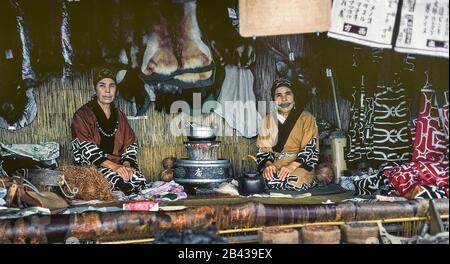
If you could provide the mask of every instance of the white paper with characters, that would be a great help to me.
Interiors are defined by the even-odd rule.
[[[392,41],[399,0],[334,0],[332,10],[332,23],[331,28],[328,33],[329,37],[377,48],[392,48]]]
[[[449,58],[449,0],[404,0],[402,8],[399,32],[395,49],[398,52],[435,56]]]

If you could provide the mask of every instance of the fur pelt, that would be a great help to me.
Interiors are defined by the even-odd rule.
[[[96,38],[94,28],[94,16],[93,1],[69,1],[67,4],[70,21],[71,38],[74,54],[74,69],[80,71],[86,70],[100,61],[101,56],[97,46]]]

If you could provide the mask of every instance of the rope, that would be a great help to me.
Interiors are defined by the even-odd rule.
[[[79,191],[77,187],[71,188],[67,182],[64,177],[64,175],[59,175],[57,179],[57,182],[60,189],[64,196],[67,198],[73,199],[78,192]],[[38,194],[43,197],[46,197],[46,195],[38,190],[31,182],[27,180],[28,176],[28,169],[21,169],[24,173],[24,177],[22,178],[18,176],[14,176],[15,178],[22,179],[24,183],[23,186],[29,188]],[[69,191],[70,195],[69,195],[64,191],[63,186],[66,185]]]
[[[22,170],[24,173],[24,177],[22,178],[18,176],[13,176],[15,177],[23,180],[23,187],[27,187],[31,189],[31,190],[35,192],[39,195],[43,197],[47,197],[46,196],[45,194],[40,192],[31,182],[26,179],[28,176],[28,169],[22,169]]]
[[[79,191],[80,190],[76,187],[71,188],[65,179],[64,175],[59,175],[57,181],[59,187],[64,196],[68,198],[73,199],[75,196]],[[63,187],[65,185],[66,185],[68,190],[70,194],[71,195],[66,194]]]

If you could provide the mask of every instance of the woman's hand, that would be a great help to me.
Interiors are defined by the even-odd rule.
[[[121,164],[126,167],[131,167],[131,163],[129,161],[125,161]]]
[[[118,175],[124,179],[124,181],[129,181],[133,175],[134,174],[132,168],[124,166],[125,165],[117,165],[114,170]]]
[[[128,170],[126,171],[132,172],[130,173],[134,174],[136,173],[136,169],[134,169],[131,165],[129,161],[125,161],[124,163],[123,161],[123,166]]]
[[[102,166],[111,170],[115,172],[122,178],[126,181],[129,181],[135,172],[135,169],[130,166],[132,165],[128,162],[124,162],[124,164],[117,164],[109,160],[105,160],[105,161],[101,163],[101,167]]]
[[[274,174],[275,174],[277,170],[275,166],[270,162],[268,162],[267,161],[266,166],[263,172],[263,178],[264,178],[269,181],[274,179]]]
[[[293,162],[288,165],[281,167],[280,171],[278,175],[278,178],[283,181],[295,171],[299,166],[300,165],[296,162]]]

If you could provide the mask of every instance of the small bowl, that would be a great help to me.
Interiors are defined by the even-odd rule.
[[[216,138],[217,126],[203,126],[192,123],[187,123],[186,126],[188,134],[188,138],[198,140],[203,139],[207,139]]]

